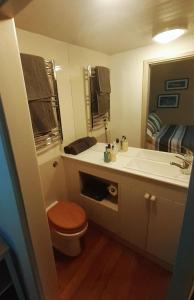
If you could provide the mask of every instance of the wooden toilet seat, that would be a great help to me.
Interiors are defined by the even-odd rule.
[[[51,226],[56,230],[62,233],[71,234],[77,233],[82,230],[84,229],[87,224],[87,218],[84,209],[77,204],[73,202],[63,201],[59,201],[55,206],[51,207],[47,213],[50,226]]]

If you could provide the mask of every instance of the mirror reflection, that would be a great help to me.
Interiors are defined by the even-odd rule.
[[[188,59],[174,60],[150,65],[150,79],[149,96],[146,139],[146,148],[161,151],[179,153],[185,153],[187,149],[194,152],[194,74],[194,61],[193,57]]]

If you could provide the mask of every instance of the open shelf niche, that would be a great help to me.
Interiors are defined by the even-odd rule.
[[[92,201],[96,201],[97,202],[101,205],[105,206],[116,211],[118,211],[118,183],[102,178],[83,172],[79,171],[80,179],[80,192],[82,196]],[[114,193],[115,190],[115,194],[113,196],[109,190],[111,186],[112,188]]]

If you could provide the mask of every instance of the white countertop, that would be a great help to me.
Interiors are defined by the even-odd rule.
[[[104,155],[105,143],[97,143],[96,145],[85,151],[77,155],[72,155],[63,153],[62,157],[76,160],[84,162],[114,170],[136,175],[147,178],[167,183],[186,188],[189,186],[190,175],[186,175],[182,174],[181,169],[175,166],[170,165],[170,161],[179,162],[180,164],[180,160],[175,157],[175,154],[144,149],[129,147],[127,152],[120,152],[117,154],[117,158],[116,162],[104,163]]]

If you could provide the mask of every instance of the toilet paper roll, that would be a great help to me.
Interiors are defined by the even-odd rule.
[[[108,186],[108,190],[109,194],[113,196],[117,196],[118,192],[117,187],[111,184],[111,185]]]

